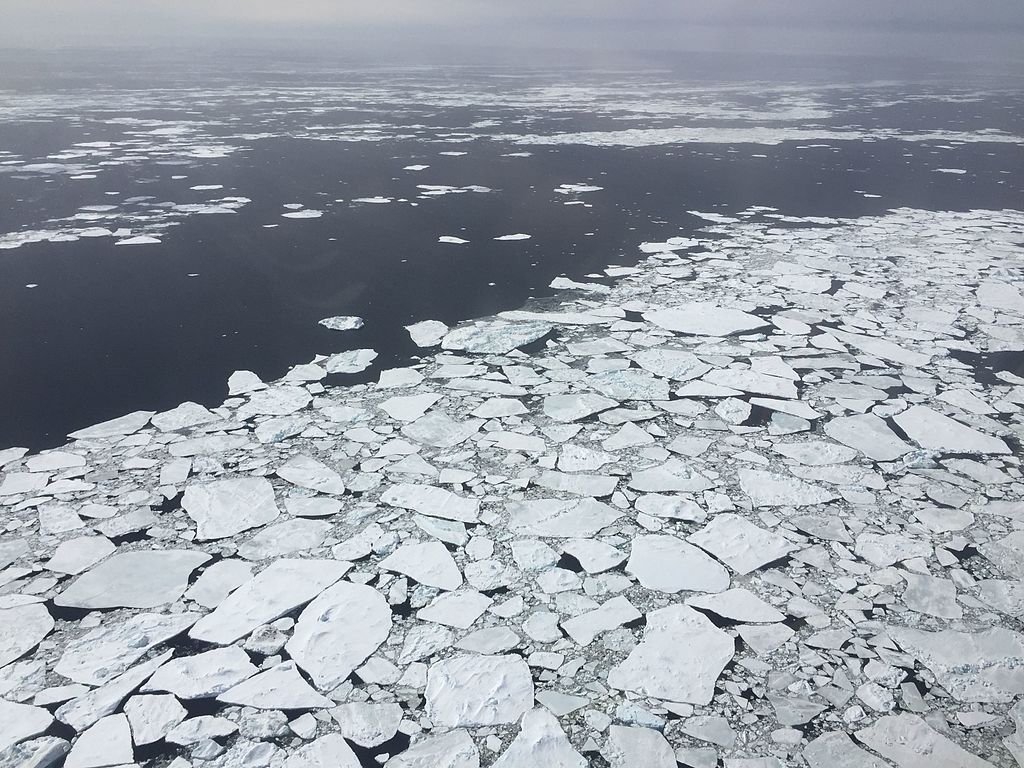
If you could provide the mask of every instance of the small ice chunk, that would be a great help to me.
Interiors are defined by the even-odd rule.
[[[418,347],[429,347],[438,345],[444,337],[449,331],[449,327],[440,321],[432,320],[425,320],[405,327],[413,341]]]
[[[356,330],[362,328],[365,324],[363,318],[356,316],[336,316],[321,319],[318,324],[328,329],[336,331],[343,331]]]
[[[323,363],[325,370],[330,374],[355,374],[366,370],[378,356],[377,352],[371,349],[356,349],[329,356]]]

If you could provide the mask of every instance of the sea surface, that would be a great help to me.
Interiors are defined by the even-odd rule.
[[[908,207],[932,210],[1023,209],[1024,92],[1002,79],[930,77],[885,80],[798,72],[761,81],[750,73],[716,77],[672,68],[356,67],[306,61],[217,68],[114,67],[96,62],[91,68],[9,67],[0,83],[0,445],[38,449],[61,444],[68,432],[134,410],[164,410],[189,399],[212,407],[224,401],[229,374],[245,368],[270,381],[318,355],[369,347],[380,353],[369,371],[329,382],[367,381],[419,354],[404,326],[429,318],[451,324],[554,296],[553,278],[602,279],[609,266],[628,266],[645,257],[642,243],[689,235],[718,221],[776,221],[778,226],[821,224]],[[332,316],[361,316],[363,328],[338,333],[317,323]]]

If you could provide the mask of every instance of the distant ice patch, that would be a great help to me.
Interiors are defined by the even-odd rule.
[[[501,241],[513,241],[526,240],[531,239],[532,236],[530,234],[520,233],[514,233],[516,234],[511,234],[495,237],[494,240]]]
[[[323,319],[319,321],[319,324],[331,330],[341,331],[355,330],[364,327],[364,322],[363,318],[355,316],[337,316]]]
[[[116,241],[114,245],[121,246],[132,246],[154,244],[159,244],[162,242],[158,238],[146,235],[139,235]]]
[[[417,185],[417,189],[421,190],[420,195],[432,197],[443,196],[449,194],[462,194],[467,192],[482,193],[488,193],[494,191],[490,188],[478,185],[470,185],[463,187],[456,187],[444,185]]]
[[[456,244],[466,244],[471,241],[454,236],[440,236],[437,241],[441,243]]]
[[[739,219],[712,212],[703,212],[691,210],[686,212],[689,214],[708,221],[721,224],[730,224],[739,223]]]
[[[313,209],[302,209],[304,210],[293,211],[282,214],[282,217],[296,219],[312,219],[321,217],[324,212]]]
[[[603,190],[603,187],[580,183],[572,183],[568,184],[562,184],[555,188],[554,192],[562,195],[577,194],[600,191]]]

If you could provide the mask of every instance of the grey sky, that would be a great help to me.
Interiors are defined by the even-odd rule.
[[[257,45],[272,41],[300,46],[307,42],[358,42],[364,47],[410,44],[466,45],[617,50],[709,50],[927,56],[995,61],[1024,58],[1024,0],[571,0],[1,0],[0,45],[28,46],[247,43]]]

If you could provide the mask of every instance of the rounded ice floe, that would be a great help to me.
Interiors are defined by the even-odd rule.
[[[395,736],[401,723],[405,710],[397,703],[385,703],[353,702],[340,705],[331,710],[331,715],[337,724],[342,735],[357,745],[368,748],[383,744]]]
[[[230,396],[245,394],[266,388],[266,384],[254,373],[250,371],[243,370],[241,371],[236,371],[229,376],[228,383],[228,392]]]
[[[286,646],[288,653],[322,691],[330,691],[339,685],[387,639],[392,627],[392,615],[390,607],[382,595],[370,586],[345,582],[339,582],[318,595],[300,614],[292,636]]]
[[[465,727],[490,726],[515,722],[534,705],[534,687],[529,667],[520,656],[499,656],[459,655],[434,663],[428,670],[425,696],[427,714],[435,724],[447,727]]]

